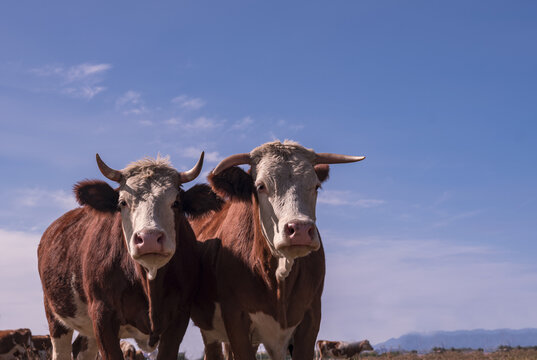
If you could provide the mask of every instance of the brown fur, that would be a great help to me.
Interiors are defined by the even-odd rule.
[[[314,166],[314,169],[316,173],[318,178],[321,183],[327,181],[329,177],[329,165],[327,164],[320,164]]]
[[[204,184],[198,184],[189,189],[187,192],[182,191],[181,194],[183,209],[190,217],[195,218],[201,216],[208,215],[208,211],[216,211],[220,210],[224,202],[214,193],[208,185]]]
[[[38,250],[38,265],[44,292],[45,309],[52,338],[71,332],[57,317],[67,318],[75,316],[76,308],[73,287],[82,302],[88,305],[88,314],[92,320],[99,349],[104,359],[123,359],[118,338],[119,326],[129,325],[150,336],[150,346],[160,340],[158,359],[176,357],[178,348],[188,324],[192,299],[198,285],[198,260],[195,249],[195,236],[186,218],[186,211],[192,211],[194,216],[201,216],[204,211],[211,211],[217,208],[214,195],[200,188],[182,193],[182,206],[175,210],[176,252],[169,262],[157,272],[157,276],[153,281],[149,281],[144,270],[132,259],[127,250],[122,230],[120,213],[114,210],[117,206],[117,192],[104,182],[87,180],[77,184],[75,190],[77,198],[84,206],[68,212],[51,224],[43,235]]]
[[[359,342],[348,343],[339,341],[333,341],[319,340],[316,345],[319,353],[320,359],[327,358],[341,358],[348,359],[360,354],[363,351],[369,351],[373,350],[373,348],[367,339]]]
[[[28,329],[19,329],[15,330],[0,330],[0,357],[4,354],[8,353],[18,346],[27,349],[31,344],[31,331]]]
[[[254,190],[254,186],[252,178],[249,174],[245,173],[241,168],[235,166],[230,168],[217,175],[210,173],[208,177],[208,180],[213,190],[221,197],[227,200],[240,201],[249,201]]]
[[[52,345],[51,340],[49,335],[36,335],[31,337],[32,347],[31,351],[33,356],[29,357],[38,360],[46,360],[51,358],[52,352]]]
[[[118,194],[108,183],[98,180],[85,180],[75,184],[73,189],[78,203],[81,205],[87,205],[99,211],[115,212],[117,210]]]
[[[211,330],[215,302],[220,303],[228,332],[235,359],[254,359],[255,352],[249,341],[249,322],[248,314],[260,311],[278,320],[283,328],[297,326],[295,331],[293,353],[295,359],[312,359],[315,340],[320,324],[320,303],[323,286],[325,270],[324,252],[322,248],[304,257],[296,259],[292,271],[282,284],[278,284],[275,274],[277,259],[272,254],[261,232],[258,206],[251,176],[238,167],[232,167],[216,175],[210,174],[209,180],[215,192],[229,200],[221,209],[207,218],[195,220],[191,222],[198,239],[203,242],[200,246],[202,269],[200,280],[201,288],[192,310],[192,319],[196,325],[205,330]],[[221,350],[214,343],[206,348],[206,359],[216,359],[221,357]],[[328,174],[328,167],[322,167],[323,173]]]
[[[79,354],[80,353],[86,351],[88,348],[88,338],[79,334],[75,339],[75,340],[72,344],[72,358],[76,360]]]

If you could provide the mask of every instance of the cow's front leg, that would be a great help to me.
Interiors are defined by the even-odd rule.
[[[297,328],[293,337],[294,341],[293,352],[292,356],[293,360],[310,360],[314,358],[314,350],[316,338],[320,327],[321,315],[320,299],[314,302],[312,309],[307,311],[303,319]]]
[[[72,345],[72,354],[74,360],[95,360],[98,354],[98,347],[95,338],[82,335],[83,334],[78,334],[78,335]]]
[[[103,302],[95,301],[89,307],[89,312],[93,322],[93,326],[98,347],[103,360],[123,360],[123,354],[120,347],[119,330],[120,325],[115,313],[112,309]]]
[[[158,350],[157,360],[163,360],[165,359],[176,360],[179,349],[180,343],[181,343],[187,328],[189,321],[191,315],[187,312],[181,314],[175,322],[171,324],[161,335]]]
[[[237,309],[234,309],[234,305],[228,307],[222,304],[222,316],[233,354],[235,360],[255,360],[255,354],[250,339],[249,332],[251,321],[248,314]]]
[[[213,341],[215,342],[205,343],[204,358],[204,360],[230,360],[224,357],[222,350],[222,343],[217,341]]]

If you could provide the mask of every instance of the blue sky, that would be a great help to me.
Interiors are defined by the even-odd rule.
[[[84,178],[102,178],[94,161],[97,151],[111,167],[120,168],[146,155],[168,154],[178,170],[192,167],[202,149],[206,151],[205,173],[227,155],[247,151],[270,140],[290,138],[318,151],[368,156],[362,163],[334,166],[318,202],[318,223],[326,250],[328,264],[321,338],[381,341],[411,331],[537,326],[537,266],[534,261],[537,250],[537,124],[537,3],[530,1],[339,1],[253,2],[239,1],[90,2],[57,1],[53,2],[2,2],[0,8],[0,174],[2,204],[0,208],[0,283],[9,285],[0,295],[0,327],[31,327],[38,334],[46,331],[34,254],[40,235],[52,220],[76,205],[71,195],[72,184]],[[194,353],[199,352],[199,339],[192,328],[183,347]]]

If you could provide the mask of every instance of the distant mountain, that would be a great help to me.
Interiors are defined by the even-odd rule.
[[[397,338],[393,338],[381,343],[374,345],[375,350],[380,351],[399,350],[403,350],[407,351],[416,350],[421,353],[428,352],[435,347],[452,348],[469,348],[476,349],[481,348],[488,351],[496,350],[498,346],[503,345],[514,346],[537,346],[537,329],[532,328],[517,330],[508,329],[488,330],[481,330],[441,331],[429,333],[410,333]]]

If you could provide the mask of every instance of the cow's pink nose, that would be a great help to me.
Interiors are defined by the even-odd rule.
[[[310,246],[313,241],[314,228],[314,224],[310,222],[291,222],[285,225],[285,231],[289,240],[290,246],[301,245]]]
[[[150,229],[148,230],[144,229],[136,233],[134,237],[134,244],[138,250],[138,254],[142,255],[150,253],[163,253],[163,244],[165,239],[165,235],[162,231],[154,229]]]

